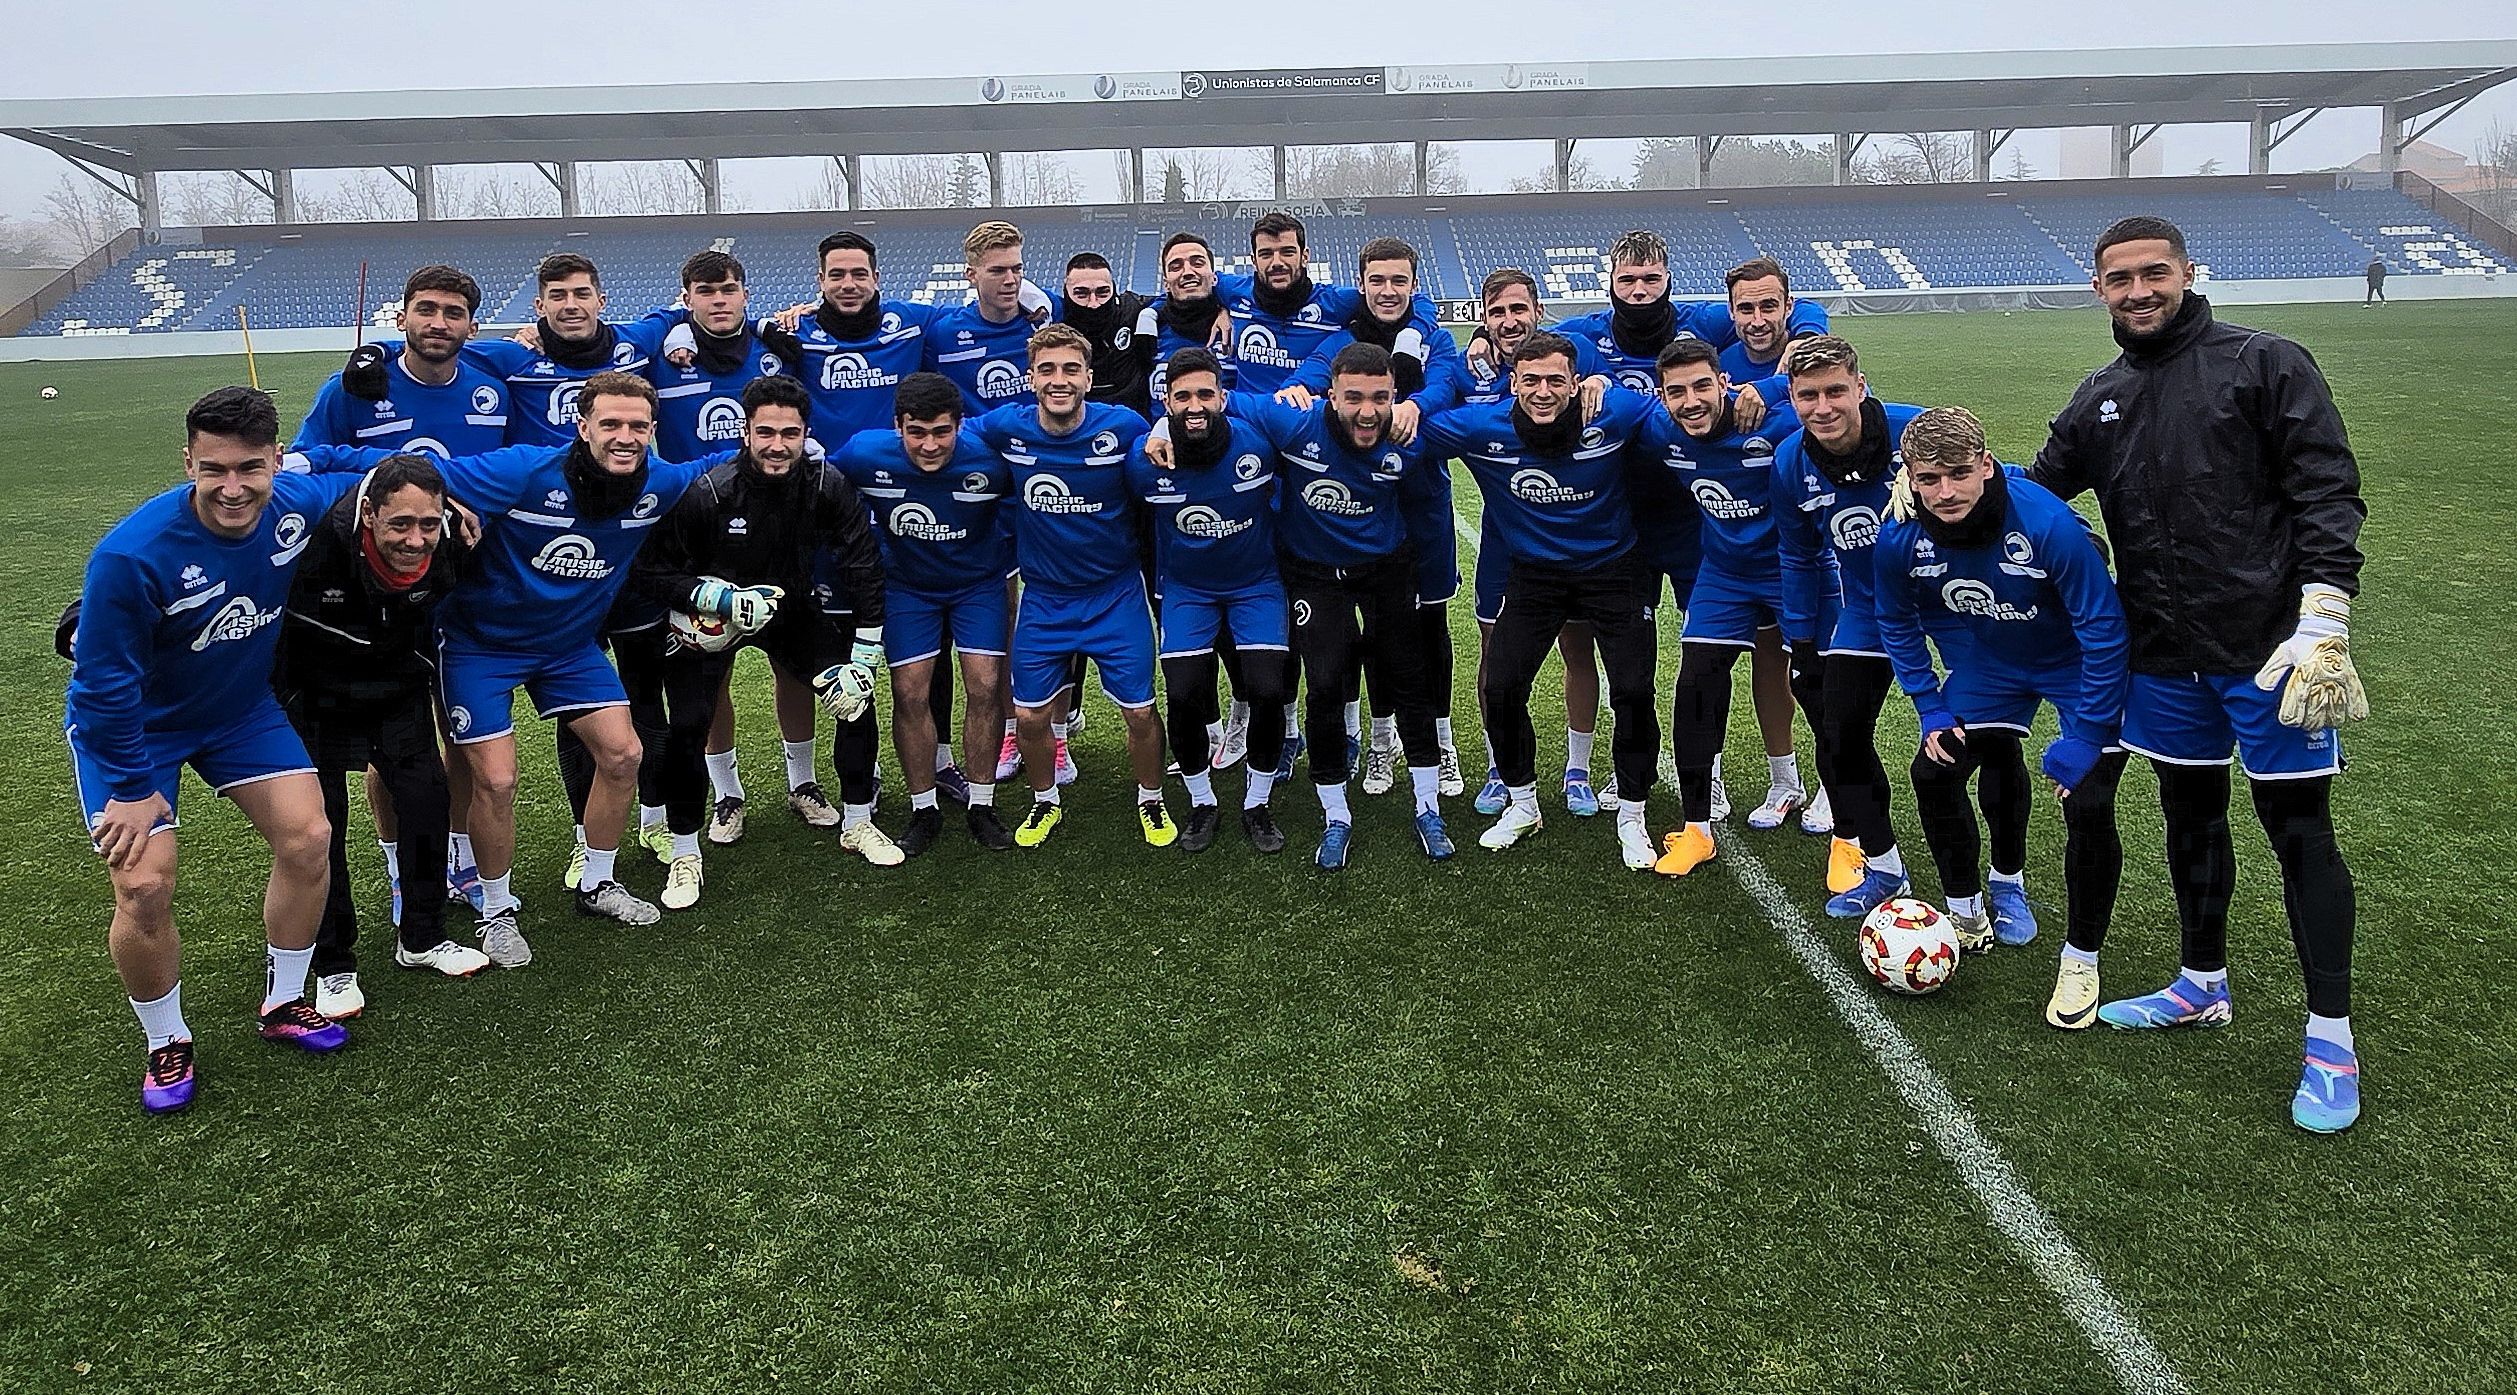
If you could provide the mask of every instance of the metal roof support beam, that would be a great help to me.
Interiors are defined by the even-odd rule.
[[[1854,182],[1852,177],[1855,158],[1870,137],[1868,133],[1859,134],[1836,132],[1833,139],[1835,157],[1832,182],[1840,186]]]
[[[1129,193],[1131,201],[1140,205],[1146,202],[1145,187],[1144,153],[1141,148],[1130,148],[1129,153],[1130,178]]]
[[[1696,188],[1710,187],[1713,162],[1726,138],[1722,136],[1698,134],[1694,139],[1697,159],[1697,175]]]
[[[2276,148],[2287,141],[2309,122],[2328,108],[2318,105],[2298,114],[2297,119],[2284,128],[2280,124],[2278,117],[2273,118],[2271,131],[2267,143],[2267,149]]]
[[[1555,175],[1554,186],[1557,192],[1569,192],[1572,166],[1576,141],[1572,139],[1558,139],[1555,143],[1554,159]]]
[[[2260,176],[2270,174],[2270,160],[2276,116],[2269,110],[2259,108],[2250,123],[2249,139],[2248,174]]]
[[[983,158],[988,177],[989,195],[989,208],[1000,208],[1004,206],[1003,157],[1001,152],[984,152]]]
[[[420,221],[432,221],[438,217],[434,167],[427,165],[409,165],[407,175],[402,167],[386,166],[386,173],[414,197],[414,217]]]
[[[829,156],[840,177],[844,191],[845,206],[849,212],[862,211],[862,156],[834,155]]]
[[[1976,183],[1991,182],[1993,157],[2016,133],[2016,129],[2000,130],[1979,127],[1972,134],[1973,176]]]
[[[2380,172],[2391,176],[2399,170],[2401,153],[2409,142],[2405,134],[2405,121],[2400,107],[2392,102],[2380,107],[2380,135],[2377,152]]]
[[[2406,149],[2413,142],[2419,140],[2460,111],[2480,94],[2476,92],[2468,95],[2443,110],[2426,122],[2404,132],[2402,144],[2397,149]],[[2392,109],[2398,111],[2408,121],[2412,113],[2403,111],[2402,104],[2396,104]]]
[[[704,212],[714,214],[723,212],[721,177],[721,161],[712,158],[708,159],[681,161],[699,185]]]
[[[1281,202],[1288,198],[1287,159],[1287,148],[1280,144],[1272,147],[1273,189],[1275,199]]]
[[[134,201],[137,206],[143,240],[153,242],[157,241],[163,229],[163,208],[157,172],[150,170],[140,170],[133,175]]]
[[[1414,194],[1420,198],[1428,195],[1430,141],[1418,140],[1414,146]]]
[[[2459,81],[2449,83],[2407,96],[2398,102],[2407,118],[2425,113],[2451,103],[2460,107],[2482,92],[2517,78],[2517,68],[2501,68]]]
[[[275,223],[290,224],[298,221],[298,206],[294,186],[294,171],[287,169],[275,169],[270,172],[269,192],[273,201]]]
[[[577,161],[541,162],[536,161],[536,167],[559,194],[561,217],[580,217],[581,207]]]

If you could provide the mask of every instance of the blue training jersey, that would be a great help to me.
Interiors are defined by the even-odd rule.
[[[1045,432],[1035,405],[1004,406],[967,425],[1010,468],[1016,503],[1013,528],[1016,562],[1025,584],[1069,592],[1089,592],[1140,573],[1134,506],[1124,471],[1128,454],[1150,427],[1132,410],[1105,403],[1087,402],[1078,427],[1062,436]]]
[[[888,430],[895,426],[894,400],[899,380],[923,367],[927,325],[939,312],[933,307],[886,299],[881,302],[874,336],[843,341],[829,333],[812,315],[805,316],[794,331],[806,359],[797,371],[813,401],[811,433],[831,450],[851,440],[858,432]]]
[[[1320,352],[1322,345],[1364,310],[1362,292],[1354,287],[1315,284],[1310,298],[1290,315],[1276,315],[1264,309],[1256,297],[1256,277],[1245,274],[1218,275],[1216,294],[1233,320],[1231,354],[1241,369],[1238,383],[1225,386],[1270,395],[1291,381],[1305,363]],[[1413,299],[1411,321],[1429,337],[1440,330],[1437,307],[1429,297],[1418,293]]]
[[[680,464],[650,458],[644,488],[629,509],[605,519],[580,515],[564,469],[572,448],[516,446],[481,455],[452,458],[441,465],[452,495],[483,516],[484,534],[471,570],[439,610],[439,626],[446,639],[471,647],[531,653],[560,653],[596,641],[640,547],[693,481],[712,467],[735,457],[731,451]],[[372,468],[382,453],[323,446],[305,453],[316,472]]]
[[[2076,685],[2077,704],[2057,704],[2063,734],[2102,747],[2117,739],[2129,677],[2127,629],[2117,590],[2085,522],[2067,504],[2017,471],[2005,468],[2008,499],[2002,536],[1974,548],[1935,544],[1918,519],[1884,523],[1874,550],[1876,615],[1901,688],[1923,708],[1940,700],[1926,639],[1932,640],[1949,672],[1985,673],[2030,691]],[[2064,680],[2048,686],[2040,678]]]
[[[183,483],[145,502],[105,535],[87,562],[65,716],[82,749],[106,774],[110,800],[145,800],[155,788],[145,732],[213,732],[271,701],[271,671],[295,564],[332,505],[360,481],[356,474],[322,478],[287,471],[275,475],[270,499],[254,529],[240,540],[220,537],[201,522],[193,506],[194,485]]]
[[[966,415],[977,417],[1009,405],[1030,406],[1037,402],[1028,382],[1028,343],[1036,328],[1020,310],[1002,324],[986,320],[975,301],[934,314],[924,329],[924,367],[944,374],[961,389]]]
[[[1560,568],[1595,566],[1614,561],[1635,549],[1637,538],[1625,487],[1626,450],[1656,404],[1636,393],[1612,388],[1597,416],[1583,427],[1571,454],[1545,457],[1528,450],[1514,425],[1510,401],[1446,412],[1424,423],[1421,443],[1430,459],[1458,458],[1479,485],[1496,538],[1513,561]]]
[[[504,383],[475,364],[458,356],[454,378],[444,385],[424,385],[409,374],[398,351],[386,360],[387,397],[371,402],[348,394],[336,373],[321,386],[291,445],[293,451],[312,445],[372,446],[397,451],[424,453],[438,458],[491,451],[507,443],[509,400]]]
[[[1890,464],[1881,477],[1856,486],[1838,486],[1808,454],[1805,429],[1794,432],[1777,447],[1771,506],[1775,514],[1782,581],[1783,630],[1787,640],[1826,639],[1818,630],[1831,557],[1842,607],[1866,616],[1874,609],[1872,554],[1894,474],[1903,467],[1900,443],[1905,427],[1924,408],[1882,402],[1890,446]]]
[[[789,364],[755,337],[747,335],[745,355],[735,371],[712,375],[695,357],[688,367],[677,367],[660,354],[651,361],[645,372],[657,391],[659,401],[654,449],[666,461],[682,462],[710,454],[738,450],[742,446],[747,421],[741,398],[745,387],[760,377],[795,374],[798,366]]]
[[[578,400],[584,381],[602,371],[623,371],[645,376],[673,322],[657,315],[632,323],[614,325],[616,340],[610,362],[596,367],[570,368],[512,339],[469,340],[463,350],[466,357],[506,385],[510,406],[506,445],[566,446],[576,438]]]
[[[1221,457],[1206,467],[1158,469],[1147,459],[1142,441],[1130,452],[1126,469],[1130,490],[1151,512],[1157,573],[1166,591],[1173,587],[1208,594],[1223,594],[1276,578],[1277,478],[1273,445],[1253,425],[1228,417],[1222,418],[1227,437]]]
[[[1754,432],[1731,429],[1712,437],[1692,437],[1661,409],[1638,433],[1629,459],[1638,532],[1648,545],[1656,531],[1677,528],[1671,519],[1689,514],[1700,565],[1770,590],[1780,586],[1780,567],[1772,508],[1775,445],[1799,429],[1798,420],[1788,407],[1774,408]]]
[[[1587,343],[1599,353],[1608,373],[1622,385],[1643,393],[1658,392],[1657,349],[1647,356],[1629,353],[1619,346],[1612,331],[1613,308],[1559,322],[1551,329],[1579,343]],[[1676,301],[1673,339],[1695,337],[1726,351],[1737,344],[1736,330],[1725,301]],[[1812,300],[1796,300],[1788,324],[1789,334],[1826,333],[1830,325],[1824,308]],[[1747,377],[1733,376],[1734,387],[1754,387],[1770,405],[1786,400],[1788,388],[1778,374],[1760,374]]]
[[[1012,553],[1000,506],[1013,488],[1009,466],[967,425],[958,434],[954,454],[939,471],[923,471],[908,459],[898,430],[865,431],[851,438],[830,458],[866,502],[872,514],[888,583],[933,596],[954,594],[983,583],[1001,582],[1011,569]]]
[[[1362,566],[1388,558],[1409,542],[1407,478],[1428,470],[1418,446],[1401,447],[1385,440],[1368,450],[1357,451],[1342,441],[1324,401],[1300,411],[1258,394],[1233,393],[1228,400],[1230,414],[1256,429],[1276,454],[1279,479],[1278,537],[1283,553],[1316,565],[1339,568]]]

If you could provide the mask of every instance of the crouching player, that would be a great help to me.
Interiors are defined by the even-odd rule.
[[[809,682],[837,719],[832,750],[844,806],[839,845],[878,866],[899,865],[903,853],[872,821],[878,736],[872,714],[873,670],[881,665],[882,571],[863,503],[836,467],[805,455],[810,400],[800,382],[765,376],[744,387],[744,448],[697,479],[666,515],[632,575],[638,592],[667,607],[677,636],[663,660],[668,733],[663,779],[672,848],[661,906],[678,911],[697,904],[704,877],[698,838],[709,808],[704,753],[724,682],[742,648],[757,645],[777,670]],[[845,595],[845,612],[824,609],[811,583],[814,557],[826,548]]]
[[[186,414],[185,483],[152,498],[105,535],[87,563],[65,718],[77,795],[92,843],[106,861],[115,894],[109,949],[148,1041],[141,1102],[152,1113],[182,1108],[195,1094],[193,1035],[183,1015],[172,899],[177,867],[176,798],[180,768],[188,763],[215,792],[234,800],[272,850],[273,866],[264,900],[267,976],[258,1016],[264,1039],[324,1053],[346,1044],[346,1030],[320,1014],[303,993],[327,891],[330,828],[311,761],[269,686],[278,629],[296,563],[325,513],[360,477],[278,474],[277,415],[269,396],[257,390],[230,386],[201,397]]]
[[[2040,699],[2055,706],[2061,733],[2046,748],[2040,765],[2060,794],[2066,825],[2067,942],[2045,1020],[2057,1028],[2082,1029],[2094,1022],[2100,992],[2097,961],[2121,880],[2122,852],[2113,802],[2125,758],[2117,743],[2129,679],[2127,633],[2121,604],[2094,537],[2076,513],[2037,483],[2006,473],[1987,450],[1982,425],[1962,408],[1931,408],[1912,419],[1901,436],[1906,471],[1873,554],[1879,632],[1901,688],[1916,704],[1924,741],[1911,766],[1918,811],[1962,949],[1972,953],[2034,938],[2023,880],[2030,798],[2026,779],[2008,780]],[[1980,768],[1979,792],[1992,843],[1990,906],[1979,866],[1982,848],[1965,783]],[[1935,677],[1927,641],[1938,649],[1945,678]]]

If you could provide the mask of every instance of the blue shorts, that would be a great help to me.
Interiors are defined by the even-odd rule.
[[[180,769],[188,763],[215,794],[282,775],[315,772],[301,739],[275,698],[266,696],[236,722],[210,732],[148,730],[143,736],[152,789],[166,799],[170,812],[150,832],[178,827],[175,815]],[[106,773],[82,745],[74,712],[65,729],[72,755],[74,782],[86,828],[93,830],[111,797]]]
[[[1831,599],[1827,607],[1827,621],[1820,627],[1821,653],[1825,655],[1850,655],[1884,659],[1888,657],[1877,628],[1875,612],[1868,606],[1844,605],[1839,597]]]
[[[1706,643],[1746,648],[1754,646],[1758,631],[1780,626],[1780,578],[1747,578],[1707,565],[1700,570],[1682,629],[1682,641]]]
[[[1228,637],[1234,648],[1244,650],[1286,650],[1289,646],[1288,598],[1281,581],[1271,580],[1225,593],[1195,591],[1176,585],[1165,590],[1160,601],[1161,657],[1170,658],[1212,651],[1221,637]]]
[[[1419,607],[1444,606],[1459,591],[1460,579],[1457,562],[1458,539],[1454,531],[1439,540],[1419,545],[1416,551],[1415,593]]]
[[[2283,725],[2278,719],[2281,691],[2264,692],[2246,675],[2153,675],[2136,673],[2131,676],[2122,741],[2124,748],[2163,763],[2185,765],[2227,765],[2234,750],[2243,773],[2254,779],[2303,778],[2338,774],[2342,761],[2338,734],[2330,729],[2307,731]]]
[[[947,641],[961,654],[1005,655],[1010,623],[1006,582],[991,578],[956,593],[936,594],[893,584],[886,588],[883,634],[888,666],[894,668],[938,657]]]
[[[1080,655],[1095,661],[1105,693],[1122,708],[1140,709],[1153,705],[1155,645],[1153,626],[1141,576],[1131,572],[1100,589],[1082,592],[1057,591],[1026,584],[1016,605],[1009,662],[1012,696],[1017,707],[1045,707],[1066,687],[1069,658]]]
[[[1655,554],[1647,548],[1637,550],[1633,555],[1645,569],[1667,579],[1671,592],[1673,605],[1682,613],[1690,610],[1701,562],[1701,550],[1691,546],[1681,551]],[[1656,579],[1654,590],[1657,597],[1658,584]]]
[[[2043,674],[2029,674],[1962,665],[1949,671],[1942,685],[1942,696],[1950,711],[1965,727],[2007,731],[2023,736],[2030,734],[2039,701],[2052,704],[2059,713],[2075,710],[2081,705],[2082,682],[2078,668]],[[2119,744],[2104,748],[2110,752],[2123,749]]]
[[[440,688],[448,731],[456,745],[474,744],[513,734],[512,695],[517,686],[524,686],[538,714],[545,719],[627,703],[627,694],[616,669],[598,644],[590,641],[566,651],[539,654],[463,647],[450,638],[441,638],[439,649]]]

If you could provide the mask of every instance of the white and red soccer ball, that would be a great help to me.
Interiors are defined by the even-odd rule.
[[[1952,976],[1961,954],[1954,930],[1940,910],[1914,897],[1895,897],[1875,908],[1862,922],[1859,935],[1859,959],[1872,978],[1891,991],[1909,995],[1929,994],[1944,986]]]

